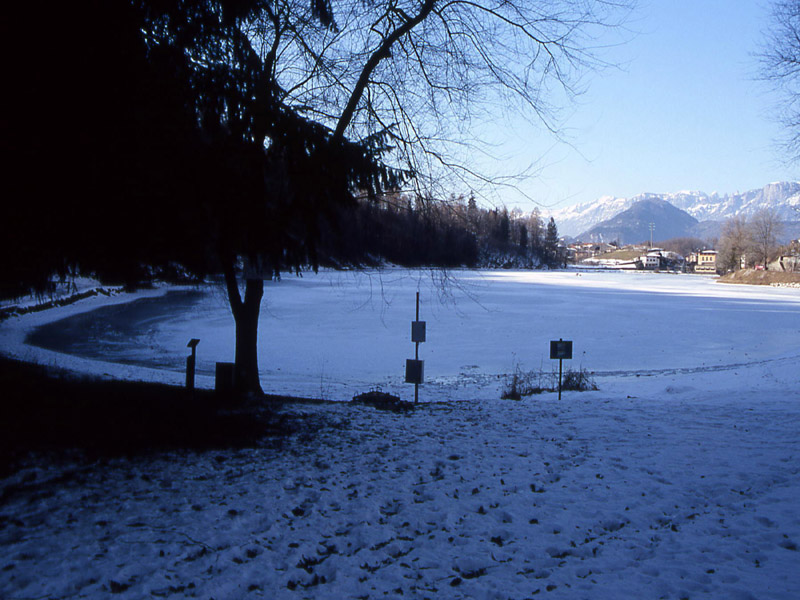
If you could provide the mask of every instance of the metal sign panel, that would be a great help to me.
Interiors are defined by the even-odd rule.
[[[426,321],[412,321],[412,342],[417,343],[424,343],[426,340]]]
[[[571,341],[557,340],[559,341],[550,341],[550,359],[572,359],[572,348],[573,342]]]
[[[422,384],[424,380],[424,361],[415,359],[406,359],[406,375],[405,379],[406,383]]]

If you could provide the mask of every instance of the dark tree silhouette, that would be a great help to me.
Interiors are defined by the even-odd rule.
[[[553,218],[551,217],[548,222],[544,241],[544,253],[547,264],[551,266],[556,266],[560,263],[559,250],[559,238],[557,226]]]
[[[11,157],[7,217],[2,231],[3,293],[45,287],[52,275],[80,271],[131,284],[169,272],[223,275],[236,325],[236,378],[241,391],[258,391],[257,326],[265,278],[282,271],[365,259],[364,247],[348,246],[341,237],[359,204],[355,198],[376,198],[379,191],[449,172],[480,179],[453,150],[477,144],[469,124],[503,105],[520,107],[553,127],[543,93],[554,80],[569,94],[573,71],[592,61],[586,50],[592,28],[605,26],[616,3],[586,0],[481,3],[429,0],[163,0],[89,0],[40,9],[35,3],[14,2],[3,19],[3,46],[11,108],[3,119],[3,151]],[[460,245],[468,255],[475,242],[416,208],[406,216],[410,228],[425,240],[438,231],[449,249]],[[456,254],[441,254],[441,262],[458,262]]]
[[[527,251],[528,247],[528,234],[527,225],[523,223],[519,228],[519,246],[522,251]]]
[[[257,327],[265,275],[318,264],[317,244],[322,221],[334,221],[340,208],[354,205],[353,190],[373,195],[381,185],[398,185],[402,174],[381,164],[381,135],[354,143],[281,103],[271,55],[260,56],[244,29],[269,6],[261,2],[90,2],[41,15],[20,6],[13,22],[35,24],[44,40],[15,75],[20,122],[3,122],[11,131],[4,138],[16,160],[9,217],[4,228],[4,293],[20,293],[29,288],[44,290],[52,273],[90,272],[107,281],[135,284],[175,264],[198,276],[217,272],[223,274],[236,326],[236,382],[242,391],[260,391],[257,364]],[[311,6],[322,24],[330,21],[330,10],[317,1]],[[57,52],[72,68],[50,68]]]

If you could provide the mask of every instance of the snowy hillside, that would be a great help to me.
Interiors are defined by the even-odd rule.
[[[769,184],[761,188],[739,193],[721,195],[716,192],[709,194],[698,191],[683,191],[667,194],[645,193],[629,198],[619,198],[611,196],[605,196],[595,201],[576,205],[552,212],[562,235],[574,236],[588,230],[599,223],[610,219],[621,212],[630,208],[635,202],[648,199],[666,201],[688,213],[699,221],[721,221],[733,216],[742,215],[749,216],[763,208],[775,210],[784,221],[798,220],[798,214],[792,207],[800,208],[800,182],[779,182]]]

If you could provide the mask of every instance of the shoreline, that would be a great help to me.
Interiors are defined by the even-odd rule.
[[[28,337],[40,327],[75,316],[91,312],[104,307],[119,306],[141,299],[162,297],[172,291],[183,291],[194,290],[194,286],[164,286],[130,292],[86,295],[79,291],[77,300],[61,303],[55,301],[45,308],[34,309],[12,315],[0,322],[0,330],[4,342],[0,349],[0,357],[40,366],[59,369],[80,376],[94,377],[104,380],[116,380],[134,382],[164,383],[168,385],[180,386],[185,384],[185,374],[147,367],[108,362],[56,351],[29,344]],[[205,389],[213,389],[213,377],[198,376],[196,385]]]
[[[380,281],[381,299],[372,299],[373,280],[341,280],[336,272],[320,275],[318,280],[288,279],[271,293],[263,310],[268,332],[280,334],[262,357],[262,380],[265,392],[280,396],[343,402],[374,387],[406,398],[408,389],[401,380],[406,323],[405,309],[391,314],[393,298],[403,302],[407,288],[418,286],[419,272],[392,273],[392,281]],[[197,370],[196,388],[214,389],[214,361],[229,360],[232,328],[222,318],[221,304],[208,313],[205,308],[167,311],[173,315],[188,314],[163,329],[158,311],[134,303],[182,292],[203,293],[203,286],[162,286],[151,289],[107,295],[99,294],[45,310],[32,311],[0,322],[0,356],[107,380],[157,382],[175,386],[185,386],[184,347],[190,337],[204,338],[203,368]],[[716,286],[711,281],[695,286],[678,285],[678,278],[655,274],[645,277],[599,273],[594,277],[575,277],[575,271],[532,273],[525,271],[494,270],[461,274],[464,297],[492,301],[493,289],[504,295],[507,282],[515,285],[507,290],[523,299],[529,289],[556,305],[564,299],[575,307],[587,306],[579,297],[602,299],[604,293],[628,294],[631,308],[658,302],[667,307],[674,303],[666,296],[712,298],[717,309],[751,312],[751,301],[770,303],[754,315],[788,310],[799,300],[793,290],[778,290]],[[470,330],[497,323],[507,305],[468,304],[438,307],[431,282],[421,281],[432,289],[424,316],[443,330],[423,348],[432,367],[425,388],[425,402],[498,399],[505,379],[514,374],[515,348],[527,352],[519,361],[522,371],[536,370],[538,345],[530,348],[526,337],[517,335],[509,346],[500,344],[487,354],[474,337],[451,327],[469,316]],[[583,332],[587,344],[582,366],[598,379],[603,395],[623,394],[643,397],[714,378],[722,388],[733,384],[732,376],[751,388],[765,388],[756,370],[765,369],[783,371],[782,380],[798,352],[747,353],[717,352],[691,361],[676,353],[671,361],[637,361],[633,346],[619,347],[613,361],[588,345],[599,333]],[[362,343],[380,344],[381,350],[367,369],[351,363],[336,364],[337,355],[306,356],[317,348],[307,340],[341,340],[334,345],[341,356],[343,318],[358,325],[363,337],[350,351]],[[88,346],[88,355],[73,354],[68,346],[43,348],[30,342],[37,329],[74,318],[64,336],[76,338],[78,346]],[[336,308],[318,321],[302,307],[311,301]],[[738,338],[717,327],[722,344],[733,344]],[[94,318],[74,319],[98,310],[96,339],[91,331]],[[298,314],[316,324],[297,330]],[[107,322],[111,324],[111,335],[103,335]],[[118,315],[110,308],[127,305]],[[653,294],[643,305],[641,293]],[[605,335],[608,324],[596,330]],[[134,315],[130,325],[120,322]],[[504,362],[506,348],[512,358]],[[542,337],[550,332],[537,329]],[[518,331],[512,327],[504,336]],[[631,321],[625,317],[618,325]]]

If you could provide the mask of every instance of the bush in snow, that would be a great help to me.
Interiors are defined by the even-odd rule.
[[[511,399],[518,400],[525,396],[556,391],[558,390],[558,375],[556,371],[546,372],[541,369],[524,372],[517,366],[513,375],[508,379],[501,395],[501,399]],[[562,390],[579,391],[597,390],[598,388],[590,372],[583,368],[573,369],[568,367],[562,376]]]

